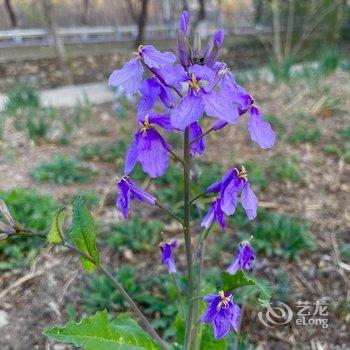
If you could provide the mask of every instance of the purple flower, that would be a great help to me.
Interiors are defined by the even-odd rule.
[[[164,174],[168,168],[169,162],[169,153],[172,149],[171,145],[169,145],[155,128],[156,124],[167,130],[174,130],[170,124],[168,115],[147,115],[141,122],[142,126],[135,134],[134,139],[126,152],[124,174],[129,175],[138,161],[141,163],[142,168],[150,177],[155,178]]]
[[[141,86],[142,79],[143,73],[143,69],[142,64],[139,57],[137,57],[132,59],[128,62],[120,69],[113,72],[110,77],[108,85],[116,87],[122,86],[124,90],[128,93],[134,94],[138,91]]]
[[[156,201],[156,198],[136,185],[134,181],[127,176],[123,176],[119,182],[118,181],[118,186],[119,190],[117,199],[116,203],[122,213],[124,218],[127,220],[130,207],[130,203],[131,199],[133,199],[144,202],[151,205],[155,205]]]
[[[266,149],[271,148],[274,144],[276,136],[269,123],[264,120],[262,115],[260,111],[257,107],[253,106],[249,109],[248,126],[248,130],[250,134],[251,138],[254,142],[258,143],[261,148]]]
[[[149,78],[145,80],[139,90],[142,96],[139,102],[138,107],[137,114],[139,119],[145,116],[154,106],[159,96],[164,105],[168,108],[172,108],[175,102],[174,96],[169,88],[165,87],[161,84],[158,81],[154,76],[153,78]]]
[[[171,52],[162,52],[158,50],[152,45],[147,45],[143,46],[140,46],[139,50],[139,54],[143,59],[144,63],[150,68],[154,68],[159,69],[163,67],[172,65],[174,64],[176,60],[176,56]]]
[[[252,248],[249,243],[250,242],[245,241],[241,242],[237,250],[236,255],[233,261],[227,270],[227,272],[231,274],[235,274],[239,269],[244,270],[248,270],[251,268],[252,264],[255,259],[255,254]]]
[[[211,205],[211,207],[204,218],[202,219],[201,226],[206,228],[206,229],[210,228],[210,227],[215,221],[218,222],[222,229],[226,229],[226,222],[225,218],[224,213],[221,209],[220,204],[220,200],[218,197]]]
[[[248,176],[244,166],[242,166],[240,171],[236,168],[229,170],[224,176],[221,181],[213,184],[207,188],[207,192],[211,192],[215,193],[220,192],[220,208],[226,215],[230,215],[234,214],[238,201],[238,195],[241,194],[241,203],[246,212],[248,219],[251,220],[256,217],[257,207],[257,200],[256,196],[250,186],[248,180]]]
[[[199,123],[197,122],[193,122],[195,123],[190,124],[189,129],[190,142],[194,141],[195,139],[199,138],[198,140],[190,144],[190,152],[191,156],[201,155],[204,153],[205,149],[205,140],[203,136],[203,132],[201,127]]]
[[[178,241],[174,240],[170,242],[165,242],[160,245],[160,249],[162,254],[162,263],[166,265],[168,269],[169,274],[172,274],[177,272],[176,266],[174,260],[173,253],[173,249],[177,247],[177,242]]]
[[[188,83],[189,87],[188,92],[171,111],[171,122],[173,126],[181,130],[183,130],[192,123],[200,119],[205,111],[209,115],[207,116],[215,117],[230,123],[235,124],[239,118],[239,113],[238,106],[234,104],[234,99],[221,91],[214,91],[215,88],[224,75],[223,72],[227,68],[225,67],[215,73],[213,70],[206,66],[196,65],[190,67],[187,75],[185,74],[179,77],[183,81]]]
[[[239,326],[241,311],[238,305],[234,304],[231,293],[221,291],[217,294],[210,294],[204,297],[204,300],[208,305],[206,310],[202,317],[201,321],[204,323],[211,323],[213,327],[215,339],[220,339],[227,335],[232,327],[237,333],[239,330]]]

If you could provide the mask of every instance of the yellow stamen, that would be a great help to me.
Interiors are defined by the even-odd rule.
[[[221,308],[223,308],[225,309],[229,308],[229,304],[231,300],[232,295],[230,294],[227,296],[226,297],[224,291],[221,291],[218,293],[221,300],[218,304],[217,307],[218,312]]]
[[[246,171],[246,169],[242,164],[241,169],[242,170],[238,173],[238,177],[242,178],[247,181],[248,181],[248,175]]]
[[[191,81],[189,83],[192,88],[196,91],[199,91],[200,87],[199,83],[196,78],[195,75],[192,74],[191,79]]]
[[[143,127],[140,128],[140,131],[145,132],[149,129],[152,128],[154,128],[154,124],[150,123],[149,120],[149,115],[146,115],[143,122],[142,121]]]

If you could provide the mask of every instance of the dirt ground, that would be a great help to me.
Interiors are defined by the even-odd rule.
[[[311,227],[311,233],[316,239],[318,249],[310,253],[306,253],[293,262],[279,258],[259,257],[258,274],[275,283],[275,268],[282,269],[290,278],[291,303],[300,300],[314,301],[325,298],[330,302],[328,328],[298,326],[294,324],[268,329],[259,323],[256,310],[248,310],[242,325],[242,333],[250,333],[249,341],[261,349],[350,349],[350,334],[349,289],[350,285],[349,264],[341,265],[338,246],[350,242],[349,230],[350,226],[349,200],[350,188],[350,166],[341,157],[325,154],[321,148],[326,144],[338,142],[336,131],[350,125],[350,73],[337,72],[321,80],[317,88],[311,89],[303,80],[293,84],[269,85],[265,82],[250,84],[249,88],[264,113],[277,115],[285,127],[278,134],[277,144],[272,150],[264,151],[253,145],[247,135],[244,120],[236,127],[229,127],[208,136],[206,159],[210,162],[221,162],[226,169],[247,160],[267,161],[274,158],[295,157],[304,177],[302,182],[295,183],[291,182],[280,183],[272,181],[265,190],[259,191],[258,196],[261,206],[281,213],[295,215],[306,221]],[[51,343],[41,334],[42,329],[52,324],[62,324],[67,320],[66,307],[71,303],[79,305],[81,301],[74,287],[84,284],[84,278],[77,259],[61,249],[45,247],[26,270],[3,272],[0,277],[0,318],[6,318],[6,324],[0,327],[0,349],[7,350],[50,349],[70,349],[66,346]],[[111,106],[93,107],[94,122],[84,126],[69,145],[45,144],[38,146],[28,142],[22,132],[16,132],[8,126],[6,137],[1,143],[2,155],[11,153],[13,157],[2,156],[0,167],[0,182],[3,189],[18,187],[33,187],[62,199],[83,188],[95,190],[108,199],[99,217],[106,226],[113,222],[114,179],[122,170],[119,165],[96,162],[86,162],[93,169],[98,170],[99,174],[97,178],[85,185],[36,184],[28,175],[30,169],[41,161],[50,159],[57,153],[77,155],[81,145],[98,141],[111,141],[120,139],[120,122]],[[287,142],[285,136],[292,130],[300,114],[317,116],[316,124],[322,131],[322,136],[316,144]],[[151,257],[131,258],[131,263],[140,270],[155,267]],[[329,96],[338,98],[342,103],[335,110],[329,102]],[[118,254],[107,257],[115,263],[126,258]],[[98,131],[106,128],[109,132],[102,136]],[[132,121],[125,124],[131,129],[135,125]],[[310,123],[308,127],[313,128],[314,124]]]

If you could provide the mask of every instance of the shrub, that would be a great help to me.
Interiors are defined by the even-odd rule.
[[[57,155],[52,162],[43,162],[37,166],[31,171],[31,175],[34,180],[41,182],[49,182],[61,184],[81,183],[85,183],[89,181],[95,174],[95,172],[88,168],[82,165],[77,161],[73,159],[67,157],[63,155]]]
[[[117,250],[121,251],[127,248],[132,250],[136,252],[142,250],[148,250],[152,248],[160,243],[161,232],[163,228],[163,223],[157,220],[150,220],[146,222],[142,222],[139,218],[135,218],[112,228],[107,238],[107,244]]]
[[[271,161],[272,174],[272,178],[277,181],[282,182],[289,181],[296,182],[300,182],[302,179],[302,174],[301,176],[300,171],[297,167],[296,162],[294,159],[277,159],[272,162]]]
[[[289,137],[289,141],[293,143],[307,143],[316,144],[319,140],[321,136],[321,131],[318,127],[314,127],[310,128],[311,127],[305,124],[299,124],[291,134]]]
[[[38,191],[22,188],[17,188],[10,191],[0,191],[0,198],[5,201],[14,217],[19,221],[32,229],[41,231],[47,229],[51,223],[52,217],[59,205],[53,197],[36,192]],[[26,259],[34,257],[38,248],[44,243],[40,238],[36,239],[30,238],[26,239],[18,237],[14,237],[15,242],[11,245],[6,241],[0,241],[0,256],[2,256],[0,265],[0,269],[17,268],[22,266]]]
[[[125,140],[119,140],[121,141],[110,143],[99,143],[83,145],[80,151],[80,157],[85,160],[89,160],[105,162],[115,162],[120,159],[123,159],[126,150],[128,145]]]

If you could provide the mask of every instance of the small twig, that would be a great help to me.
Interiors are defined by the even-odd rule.
[[[179,218],[173,213],[169,210],[163,206],[158,202],[157,202],[154,204],[162,210],[162,211],[166,213],[172,217],[177,221],[183,226],[183,222],[182,219]]]
[[[193,198],[189,203],[189,205],[191,205],[198,199],[204,196],[209,192],[206,191],[202,193]]]
[[[24,276],[15,281],[14,283],[5,289],[0,293],[0,300],[13,290],[16,289],[26,282],[43,274],[46,270],[46,266],[34,272]]]
[[[169,151],[170,154],[178,161],[183,165],[184,165],[184,161],[177,155],[172,151]]]
[[[341,275],[348,287],[349,289],[350,287],[350,281],[347,275],[346,275],[341,267],[342,261],[341,263],[340,257],[340,253],[339,246],[337,241],[335,231],[333,226],[333,228],[331,234],[331,238],[334,250],[334,257],[336,261],[337,267],[337,269],[340,275]]]
[[[105,205],[106,200],[111,190],[114,186],[117,181],[118,181],[118,177],[114,177],[116,178],[113,178],[109,185],[106,187],[101,198],[99,202],[99,205],[97,209],[94,214],[97,215],[101,213]]]
[[[214,130],[215,129],[211,128],[209,129],[200,135],[190,142],[190,146],[191,145],[196,142],[198,141],[208,134]]]

